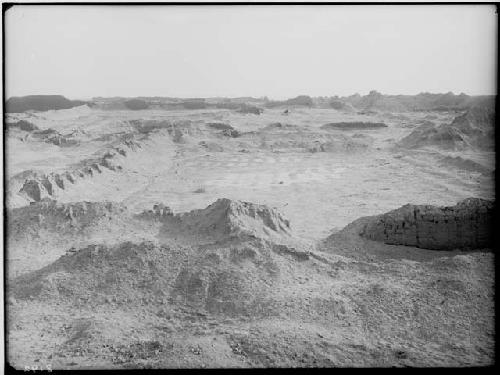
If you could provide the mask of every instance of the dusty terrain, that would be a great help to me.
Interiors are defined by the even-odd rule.
[[[437,99],[425,108],[408,110],[407,103],[389,97],[377,108],[376,93],[360,98],[351,97],[332,107],[294,101],[267,104],[260,115],[252,113],[252,100],[239,110],[226,103],[199,109],[183,109],[171,103],[134,111],[112,100],[96,99],[95,103],[66,109],[8,114],[6,135],[7,223],[8,362],[17,368],[33,366],[67,369],[104,368],[227,367],[436,366],[488,365],[494,362],[494,257],[488,229],[493,219],[495,154],[491,141],[493,112],[458,96],[447,111]],[[409,240],[397,227],[392,235],[385,229],[400,219],[380,215],[405,205],[453,206],[467,198],[479,198],[482,214],[431,206],[428,211],[447,214],[420,227],[431,240]],[[478,230],[478,234],[464,248],[441,220],[460,220],[458,232]]]

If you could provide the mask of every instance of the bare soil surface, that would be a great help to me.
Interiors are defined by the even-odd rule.
[[[435,143],[409,148],[400,143],[426,122],[437,126],[451,124],[459,114],[447,111],[361,114],[331,109],[293,107],[285,116],[282,108],[266,109],[260,116],[222,109],[178,110],[109,110],[82,106],[64,110],[9,114],[8,124],[24,120],[36,126],[10,126],[6,136],[7,202],[7,315],[8,362],[18,369],[36,365],[54,369],[151,368],[391,366],[477,366],[494,364],[494,255],[490,249],[440,251],[380,243],[363,238],[348,225],[360,217],[378,215],[409,203],[451,206],[468,197],[494,200],[494,151],[471,147],[463,149],[437,147]],[[349,127],[348,123],[388,125]],[[338,129],[324,124],[343,123]]]

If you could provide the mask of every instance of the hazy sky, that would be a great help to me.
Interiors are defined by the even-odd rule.
[[[266,96],[276,99],[304,94],[319,96],[366,94],[372,89],[389,94],[415,94],[421,92],[464,92],[468,94],[496,94],[496,56],[497,16],[494,6],[474,5],[423,6],[284,6],[15,6],[6,13],[6,97],[33,94],[61,94],[71,98],[89,98],[95,96],[168,96],[191,97],[228,96]]]

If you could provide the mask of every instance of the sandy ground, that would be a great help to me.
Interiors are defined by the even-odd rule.
[[[185,143],[174,143],[168,134],[157,134],[144,142],[145,146],[138,152],[130,153],[123,163],[126,173],[105,172],[76,185],[69,191],[59,191],[57,199],[64,202],[87,200],[110,200],[122,202],[139,211],[149,208],[156,202],[163,202],[179,212],[203,207],[220,197],[246,200],[280,208],[294,223],[301,236],[313,239],[321,239],[333,228],[340,228],[359,217],[387,211],[407,203],[451,204],[470,196],[492,199],[494,195],[493,177],[439,163],[443,155],[455,156],[458,152],[434,150],[400,150],[394,146],[397,141],[408,134],[427,114],[406,114],[403,121],[382,115],[372,117],[340,113],[334,110],[310,109],[299,109],[284,117],[279,110],[268,110],[261,116],[236,114],[229,111],[98,111],[73,109],[38,115],[30,120],[42,128],[54,128],[62,133],[81,130],[94,136],[88,137],[77,147],[61,147],[39,142],[22,142],[10,138],[7,147],[15,152],[7,152],[8,171],[11,176],[24,170],[33,169],[49,172],[63,170],[106,146],[106,142],[94,140],[132,130],[126,121],[137,119],[147,119],[176,121],[189,120],[201,129],[201,134],[187,139]],[[296,138],[325,134],[335,136],[362,136],[370,146],[363,150],[313,153],[294,147],[273,147],[272,144],[287,138],[291,133]],[[214,121],[226,123],[242,132],[257,131],[272,123],[279,122],[309,129],[306,136],[300,132],[277,129],[229,140],[215,137],[202,125]],[[320,131],[320,126],[328,122],[353,121],[385,121],[389,127],[375,130],[333,131]],[[493,171],[494,154],[471,152],[462,156],[478,162]],[[221,150],[212,151],[196,144],[204,140],[220,146]],[[454,116],[440,114],[436,123],[450,121]],[[203,193],[193,194],[197,189],[202,189]],[[262,139],[269,144],[262,148]]]
[[[77,145],[59,146],[12,131],[5,141],[10,210],[18,210],[31,201],[18,192],[24,181],[20,174],[31,169],[42,174],[70,172],[84,161],[120,143],[126,133],[142,146],[117,159],[122,170],[103,169],[54,191],[51,198],[63,203],[111,201],[125,205],[130,215],[97,221],[85,229],[64,231],[56,226],[49,226],[43,231],[34,223],[21,224],[16,238],[9,238],[8,258],[10,294],[8,308],[8,361],[19,368],[36,365],[54,368],[106,368],[181,367],[452,366],[492,364],[494,359],[493,256],[490,252],[448,253],[382,245],[353,238],[337,243],[321,241],[359,217],[383,213],[407,203],[449,205],[468,197],[494,198],[494,154],[474,151],[460,152],[435,149],[404,150],[396,143],[431,115],[423,113],[360,115],[322,109],[293,109],[287,117],[278,109],[265,111],[261,116],[245,115],[223,110],[173,111],[109,111],[79,107],[66,110],[11,116],[26,119],[42,129],[56,129],[61,135],[76,134]],[[29,282],[18,279],[55,262],[71,247],[79,249],[95,243],[111,247],[124,241],[181,244],[181,238],[160,236],[162,224],[141,221],[133,217],[160,202],[180,213],[202,208],[223,197],[275,207],[289,219],[296,243],[316,255],[303,262],[272,250],[266,257],[280,276],[269,279],[263,276],[267,313],[256,316],[223,312],[170,301],[168,294],[152,300],[124,302],[110,292],[105,303],[92,302],[100,291],[90,288],[84,299],[78,289],[41,296],[20,296],[16,288]],[[385,122],[388,128],[358,130],[323,130],[323,124],[342,121]],[[224,260],[234,270],[235,284],[262,267],[253,261],[236,262]],[[132,120],[174,123],[182,131],[180,136],[163,126],[149,132],[139,132]],[[459,156],[481,165],[480,171],[442,162],[445,156]],[[241,134],[233,139],[205,125],[213,121],[229,124]],[[189,239],[183,251],[205,251],[208,245]],[[212,269],[207,260],[195,254],[192,270]],[[434,113],[432,122],[440,123],[452,122],[454,113]],[[85,270],[64,271],[69,283],[85,277]],[[231,250],[231,244],[222,243],[214,250],[218,255]],[[168,273],[180,271],[168,263]],[[122,275],[122,264],[112,272]],[[58,278],[58,272],[42,277]],[[140,296],[142,289],[130,289]]]

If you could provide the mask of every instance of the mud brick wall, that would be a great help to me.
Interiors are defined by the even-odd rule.
[[[441,250],[491,248],[493,244],[493,234],[492,230],[493,220],[493,202],[481,199],[469,198],[451,207],[440,207],[425,205],[406,205],[398,209],[376,217],[365,225],[360,234],[365,238],[390,244],[412,246],[428,249]]]

